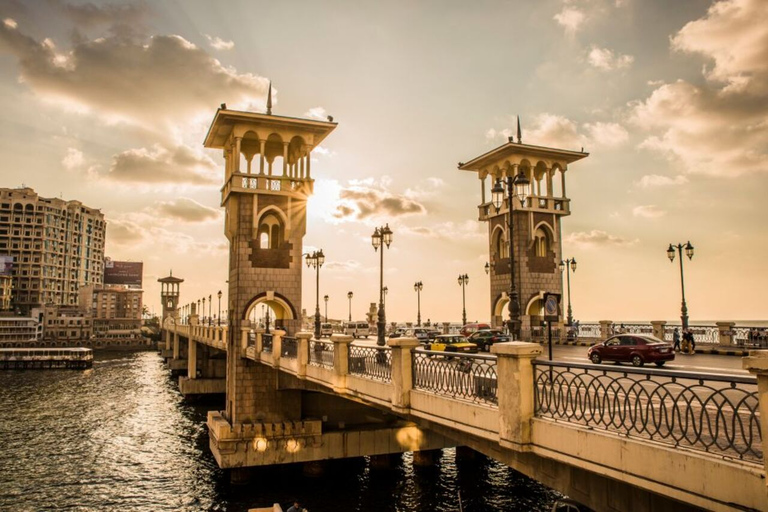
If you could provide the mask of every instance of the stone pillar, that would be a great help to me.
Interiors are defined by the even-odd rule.
[[[305,378],[306,374],[306,369],[309,362],[309,342],[313,335],[314,334],[310,332],[303,331],[296,334],[297,342],[297,376],[300,378]]]
[[[733,330],[735,326],[735,322],[716,322],[718,330],[719,342],[720,345],[729,347],[734,345],[734,337]]]
[[[191,337],[188,338],[187,371],[187,375],[189,379],[197,379],[197,349],[198,343]]]
[[[171,348],[171,338],[172,334],[170,330],[167,329],[163,332],[165,332],[165,350],[170,352]]]
[[[657,338],[663,341],[665,338],[665,329],[666,321],[651,321],[652,327],[652,335]]]
[[[260,149],[260,174],[264,176],[265,164],[264,166],[265,160],[265,153],[266,139],[261,139],[260,141],[259,139]]]
[[[420,345],[419,341],[415,338],[409,337],[404,337],[400,338],[389,338],[388,343],[392,350],[391,354],[392,374],[392,407],[397,412],[407,412],[410,406],[410,392],[413,387],[413,375],[412,350]]]
[[[333,370],[334,374],[333,391],[339,393],[346,393],[346,377],[348,373],[349,346],[353,340],[352,335],[336,334],[331,334],[331,340],[334,344],[334,355]]]
[[[263,349],[263,335],[266,329],[258,328],[255,331],[255,350],[257,355],[261,353]]]
[[[249,339],[250,329],[250,321],[243,321],[240,328],[240,345],[243,352],[247,349]]]
[[[608,320],[599,320],[600,326],[600,339],[605,340],[611,336],[612,321]]]
[[[757,376],[758,390],[760,431],[764,433],[768,432],[768,351],[764,350],[751,350],[749,356],[742,359],[744,369]],[[768,453],[768,436],[763,435],[762,439],[763,447],[762,445],[763,453]],[[768,457],[763,457],[764,470],[768,473]]]
[[[534,375],[532,360],[543,352],[540,345],[534,343],[516,342],[495,343],[491,348],[491,353],[497,354],[497,378],[498,386],[497,393],[500,419],[499,432],[501,446],[518,450],[525,448],[531,441],[531,423],[534,413]]]
[[[447,334],[449,333],[450,323],[448,322],[444,322],[442,323],[443,327],[442,334]]]
[[[174,332],[173,335],[173,359],[180,359],[180,341],[178,333]]]
[[[286,331],[278,329],[274,329],[272,333],[273,335],[273,342],[272,353],[273,367],[277,369],[280,365],[280,361],[282,349],[282,337],[286,335]]]

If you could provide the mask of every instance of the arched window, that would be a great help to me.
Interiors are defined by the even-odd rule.
[[[498,229],[494,230],[492,245],[492,249],[498,258],[501,259],[509,258],[509,248],[503,229]]]
[[[274,213],[268,213],[262,217],[259,223],[258,238],[259,248],[264,249],[277,249],[281,247],[283,240],[283,227],[279,218]]]
[[[549,237],[546,231],[541,228],[537,228],[534,237],[534,243],[535,255],[538,257],[547,257],[549,252],[550,244]]]

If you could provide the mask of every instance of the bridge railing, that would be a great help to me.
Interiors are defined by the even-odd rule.
[[[273,335],[264,333],[262,336],[262,351],[266,353],[272,353],[273,345]]]
[[[348,363],[349,373],[358,375],[387,382],[391,381],[392,377],[391,350],[389,347],[371,347],[365,346],[349,345],[349,358]]]
[[[755,462],[762,462],[763,454],[757,383],[754,377],[712,374],[703,376],[697,373],[635,368],[610,369],[597,365],[544,361],[538,360],[534,362],[534,387],[535,415],[620,433],[632,437],[648,439],[672,445]]]
[[[313,339],[309,341],[309,364],[315,366],[331,369],[333,368],[334,356],[334,343],[329,341],[322,341]]]
[[[496,357],[485,355],[459,354],[447,356],[445,352],[418,349],[412,352],[413,376],[413,384],[414,388],[456,398],[494,405],[498,403],[497,391],[498,385]]]
[[[289,359],[296,359],[298,352],[298,341],[296,337],[283,336],[281,339],[281,357]]]

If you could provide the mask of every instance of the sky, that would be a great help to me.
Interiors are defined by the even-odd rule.
[[[361,318],[377,298],[379,259],[369,240],[375,227],[389,222],[395,240],[384,256],[388,320],[415,321],[417,299],[412,283],[422,281],[422,319],[459,321],[463,303],[457,275],[468,273],[467,314],[470,320],[490,319],[489,281],[482,268],[488,259],[487,226],[477,221],[478,177],[455,166],[506,142],[519,114],[525,143],[588,151],[591,156],[570,166],[566,181],[572,214],[563,221],[563,255],[579,261],[571,282],[574,317],[584,321],[677,319],[680,311],[680,270],[665,257],[668,244],[691,241],[696,255],[685,262],[686,294],[691,320],[755,320],[768,318],[768,226],[768,9],[764,0],[697,0],[389,1],[203,1],[103,2],[0,0],[0,187],[30,186],[42,195],[75,199],[103,211],[108,222],[107,256],[144,262],[145,304],[160,312],[158,278],[170,273],[183,278],[182,304],[226,290],[228,248],[220,205],[223,164],[219,151],[202,148],[203,138],[220,102],[236,109],[264,111],[269,81],[274,85],[274,114],[323,119],[332,114],[339,127],[312,153],[315,194],[309,201],[305,250],[322,248],[327,260],[321,271],[320,296],[329,295],[328,316],[345,319],[351,290],[353,318]],[[305,269],[303,308],[314,311],[314,274]]]

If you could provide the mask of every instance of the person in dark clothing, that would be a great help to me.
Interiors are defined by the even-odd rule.
[[[680,334],[678,328],[675,327],[673,333],[673,350],[677,352],[679,352],[681,348],[680,345],[681,337],[680,339]]]
[[[690,348],[690,352],[691,354],[695,353],[695,339],[694,337],[691,329],[688,329],[685,334],[684,336],[687,336],[687,340]]]
[[[288,508],[287,512],[305,512],[306,509],[302,508],[299,502],[300,501],[294,500],[293,504],[292,506]]]

